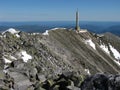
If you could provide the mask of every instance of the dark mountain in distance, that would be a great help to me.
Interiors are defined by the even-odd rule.
[[[61,27],[68,28],[74,28],[75,24],[75,22],[73,21],[45,21],[43,22],[0,22],[0,31],[2,31],[7,30],[7,29],[12,27],[19,30],[27,32],[43,32],[52,28],[58,27],[59,29],[59,27],[63,28]],[[80,23],[80,27],[88,30],[91,32],[97,33],[101,33],[110,32],[119,36],[120,36],[120,22],[99,22],[85,21],[81,21]]]
[[[87,25],[81,25],[81,28],[83,28],[95,33],[103,33],[103,31],[105,28],[106,27],[94,25],[90,24],[92,25],[87,24],[89,25],[85,24]]]
[[[104,30],[102,31],[105,32],[110,32],[120,36],[120,25],[113,25],[115,26],[111,26],[107,28]]]

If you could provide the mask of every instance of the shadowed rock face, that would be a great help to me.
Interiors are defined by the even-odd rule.
[[[81,85],[81,90],[120,90],[120,75],[109,75],[101,74],[97,74],[90,77],[87,77]]]
[[[99,35],[91,33],[85,30],[80,32],[79,33],[72,30],[62,28],[58,28],[47,31],[44,34],[40,33],[35,33],[15,32],[14,34],[9,32],[5,32],[5,33],[0,35],[0,73],[0,81],[0,88],[5,89],[25,90],[27,89],[34,90],[45,90],[43,89],[50,90],[80,90],[80,85],[83,90],[90,90],[86,88],[86,84],[91,90],[95,87],[99,89],[97,90],[106,90],[106,88],[113,88],[113,86],[109,87],[103,87],[109,84],[105,81],[112,80],[114,80],[112,78],[115,78],[118,83],[119,81],[119,77],[117,78],[111,76],[111,79],[108,76],[99,74],[92,76],[88,78],[83,82],[81,86],[81,83],[87,75],[92,75],[97,73],[118,74],[120,69],[119,64],[119,57],[115,56],[115,53],[111,50],[115,49],[113,50],[119,55],[120,46],[119,45],[120,41],[119,40],[120,38],[109,33],[107,33],[103,35]],[[115,84],[118,86],[114,86],[118,88],[119,84]],[[90,83],[91,82],[95,83],[94,84],[94,85]],[[108,83],[112,85],[110,82]],[[102,46],[103,48],[100,47]]]

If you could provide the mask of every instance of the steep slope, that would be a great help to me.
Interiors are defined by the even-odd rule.
[[[64,61],[68,61],[71,65],[75,65],[75,69],[77,70],[84,71],[85,69],[89,69],[92,75],[93,74],[98,72],[102,72],[115,73],[119,72],[119,66],[117,66],[113,60],[115,59],[113,58],[105,52],[100,47],[98,38],[96,38],[94,34],[87,32],[89,31],[77,33],[75,31],[65,30],[61,30],[57,29],[55,30],[49,31],[49,35],[46,36],[42,39],[45,45],[50,48],[50,50],[56,53],[61,57],[63,57]]]

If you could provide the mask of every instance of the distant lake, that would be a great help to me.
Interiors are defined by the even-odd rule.
[[[75,26],[75,21],[42,21],[40,22],[0,22],[0,31],[3,31],[9,28],[14,28],[22,31],[29,32],[44,32],[46,30],[57,27],[60,28],[58,27],[70,28],[74,28]],[[109,32],[113,33],[117,35],[120,35],[120,22],[107,22],[91,21],[80,21],[80,27],[86,29],[87,29],[92,32],[99,33]]]

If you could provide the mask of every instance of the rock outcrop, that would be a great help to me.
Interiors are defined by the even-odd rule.
[[[83,83],[82,83],[80,87],[81,87],[81,90],[120,90],[120,75],[109,75],[101,74],[97,74],[86,78]]]

